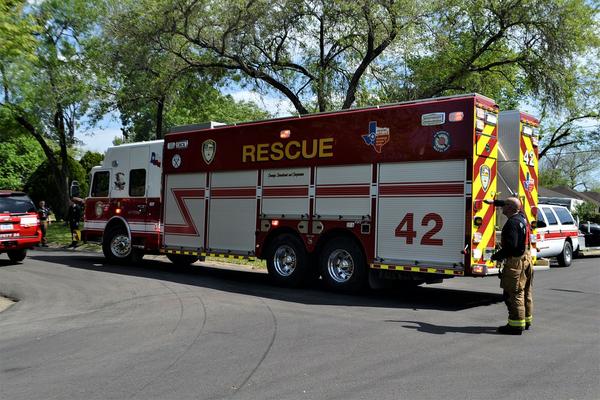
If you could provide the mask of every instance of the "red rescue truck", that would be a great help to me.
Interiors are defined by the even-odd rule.
[[[456,276],[485,276],[499,272],[490,257],[495,247],[495,207],[482,202],[497,195],[498,108],[494,101],[477,93],[373,107],[223,126],[181,127],[166,135],[166,140],[118,146],[108,150],[103,166],[93,168],[90,196],[86,201],[84,239],[101,241],[106,257],[112,261],[128,261],[144,253],[165,253],[174,262],[187,264],[207,255],[235,258],[266,258],[269,273],[276,282],[293,286],[320,275],[329,287],[350,290],[364,285],[369,274],[380,277],[428,282]]]

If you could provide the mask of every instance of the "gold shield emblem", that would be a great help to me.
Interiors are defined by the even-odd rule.
[[[480,168],[480,180],[483,189],[486,193],[490,183],[491,173],[491,172],[490,168],[486,165],[482,165]]]
[[[216,152],[216,143],[213,139],[208,139],[203,142],[202,147],[202,156],[206,164],[210,164],[214,159]]]

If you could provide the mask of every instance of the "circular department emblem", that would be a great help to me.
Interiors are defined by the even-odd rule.
[[[181,166],[182,160],[180,155],[179,154],[175,154],[172,158],[171,163],[172,161],[172,165],[174,168],[178,168]]]
[[[433,141],[433,149],[438,152],[443,152],[447,151],[450,147],[451,144],[450,137],[449,133],[445,131],[439,131],[434,134]]]

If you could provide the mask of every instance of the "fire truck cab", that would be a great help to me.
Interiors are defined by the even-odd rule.
[[[128,262],[146,253],[158,252],[160,242],[160,234],[162,155],[163,140],[126,144],[109,148],[101,166],[94,167],[91,171],[91,182],[89,196],[86,200],[83,236],[84,241],[101,242],[105,257],[111,262]]]

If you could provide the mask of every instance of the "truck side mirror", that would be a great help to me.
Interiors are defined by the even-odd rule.
[[[75,197],[80,197],[80,189],[79,182],[75,180],[71,182],[70,188],[70,192],[69,196],[70,198]]]
[[[543,221],[537,221],[537,228],[545,228],[547,226],[545,222]]]

